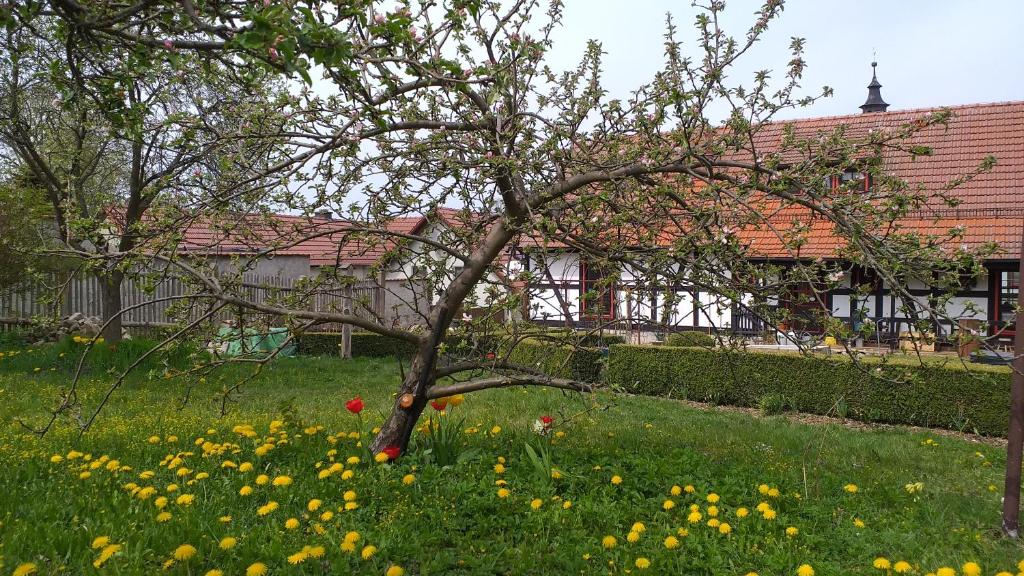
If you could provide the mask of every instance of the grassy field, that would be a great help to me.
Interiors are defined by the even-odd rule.
[[[163,378],[155,366],[117,392],[92,431],[81,439],[65,424],[41,440],[13,422],[20,416],[39,421],[68,380],[72,354],[62,349],[0,357],[0,557],[0,573],[81,574],[261,574],[264,566],[268,574],[612,574],[803,575],[887,574],[873,566],[877,558],[887,559],[895,573],[971,574],[976,562],[984,574],[1015,573],[1024,552],[1018,544],[999,538],[998,526],[1003,449],[909,431],[855,431],[832,425],[807,426],[779,417],[763,418],[641,397],[574,396],[555,391],[502,390],[469,395],[459,407],[446,409],[445,431],[458,430],[455,455],[426,450],[428,435],[417,434],[418,449],[395,463],[372,463],[355,437],[361,423],[344,405],[357,394],[367,402],[361,418],[368,429],[383,418],[399,375],[394,360],[283,359],[245,387],[227,417],[220,417],[215,395],[237,373],[196,383],[185,405],[186,382]],[[81,400],[93,407],[113,378],[95,368],[87,374]],[[551,433],[543,439],[530,429],[542,414],[554,418]],[[536,462],[528,456],[528,444],[541,454]]]

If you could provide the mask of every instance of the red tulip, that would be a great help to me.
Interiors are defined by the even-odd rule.
[[[381,452],[385,454],[390,460],[394,460],[399,456],[401,451],[398,446],[389,446],[382,449]]]
[[[364,404],[361,397],[357,396],[345,404],[347,410],[354,414],[358,414],[364,409]]]
[[[541,422],[546,426],[550,426],[553,421],[553,418],[549,416],[545,415],[540,417]]]
[[[447,400],[434,400],[429,404],[437,411],[442,411],[446,408],[447,404]]]

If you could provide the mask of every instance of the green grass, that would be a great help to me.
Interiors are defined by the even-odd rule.
[[[358,420],[344,409],[344,401],[361,394],[368,406],[363,414],[368,426],[383,420],[399,375],[394,359],[283,359],[243,389],[226,418],[219,415],[216,392],[240,376],[234,372],[199,383],[162,378],[155,366],[117,392],[92,431],[80,439],[66,423],[41,440],[14,422],[16,417],[39,423],[68,379],[66,357],[42,350],[0,360],[0,554],[5,575],[24,562],[36,563],[40,573],[155,574],[181,543],[198,549],[196,558],[172,565],[165,574],[203,574],[214,568],[241,575],[252,562],[266,562],[271,574],[383,574],[394,563],[410,574],[573,574],[642,572],[634,567],[637,557],[650,558],[652,574],[791,575],[805,562],[819,575],[880,574],[871,563],[878,556],[911,562],[916,575],[978,561],[987,574],[1013,570],[1024,554],[1018,544],[999,537],[1000,487],[1004,450],[943,436],[905,431],[855,431],[832,425],[806,426],[781,417],[759,418],[728,411],[694,409],[675,402],[642,397],[576,396],[554,391],[503,390],[472,394],[454,414],[476,433],[464,434],[463,459],[451,467],[438,467],[421,448],[393,465],[360,463],[351,479],[316,476],[330,462],[363,452],[347,434],[358,429]],[[550,414],[564,437],[553,439],[549,453],[564,478],[552,480],[540,476],[523,450],[527,441],[538,444],[530,425],[542,414]],[[101,466],[86,481],[78,478],[82,459],[50,463],[50,456],[73,450],[118,460],[133,470],[114,473]],[[80,397],[86,409],[95,405],[113,378],[102,369],[90,369]],[[260,457],[253,452],[283,413],[297,425],[285,427],[289,442]],[[104,535],[125,548],[96,571],[91,541]],[[346,531],[360,532],[359,547],[372,543],[379,551],[367,561],[338,547]],[[735,528],[728,537],[709,527],[707,493],[721,495],[719,517]],[[172,482],[180,485],[167,507],[174,518],[158,524],[154,502]],[[325,556],[291,566],[285,558],[307,546],[325,546]],[[253,481],[259,472],[294,478],[289,487],[257,486]],[[191,475],[180,477],[159,463],[169,455],[180,453]],[[154,497],[139,501],[122,486],[129,482],[158,489]],[[204,457],[197,437],[225,446],[223,454]],[[663,539],[688,527],[679,549],[666,550]],[[768,522],[752,508],[767,500],[779,516]],[[222,461],[253,462],[257,469],[248,473],[220,466]],[[339,512],[346,490],[356,491],[358,509]],[[238,424],[252,424],[260,436],[251,440],[231,431]],[[637,543],[627,543],[629,528],[638,520],[647,526]],[[239,538],[237,547],[222,552],[216,544],[226,534]],[[281,507],[263,518],[255,510],[272,498]],[[505,479],[512,494],[506,499],[496,497],[496,479]],[[177,506],[173,497],[184,492],[196,495],[192,506]],[[702,522],[688,524],[689,505],[701,506]],[[670,497],[671,486],[694,486],[695,493]],[[776,499],[758,493],[760,483],[780,489]],[[600,546],[605,535],[615,535],[619,545],[607,551]],[[315,515],[305,509],[311,497],[325,502]],[[922,481],[923,491],[910,495],[904,486]],[[290,516],[301,521],[294,531],[283,528]],[[499,456],[506,459],[503,475],[493,470]],[[239,496],[242,485],[254,486],[255,495]],[[747,518],[735,518],[739,506],[752,509]],[[316,516],[329,508],[335,517],[323,522]],[[148,481],[137,477],[144,469],[156,472]],[[795,538],[784,535],[789,525],[800,529]],[[847,483],[859,486],[856,495],[843,491]],[[324,429],[309,435],[302,430],[316,424]],[[415,474],[413,485],[400,482],[405,474]],[[670,511],[662,507],[668,497],[678,505]],[[544,501],[539,510],[530,509],[534,497]],[[187,485],[201,471],[210,476]]]

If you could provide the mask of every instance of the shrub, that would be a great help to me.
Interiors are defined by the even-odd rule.
[[[377,334],[361,332],[352,332],[352,357],[390,357],[399,356],[406,357],[411,356],[414,351],[414,346],[407,341]],[[303,355],[339,355],[342,337],[341,333],[318,333],[308,332],[298,336],[298,354]]]
[[[509,362],[538,369],[552,376],[588,382],[596,382],[600,380],[601,372],[605,357],[605,350],[598,348],[562,346],[534,340],[527,340],[517,344],[509,356]]]
[[[716,343],[715,337],[707,333],[694,331],[685,331],[668,334],[665,339],[665,345],[673,347],[705,347],[707,348],[714,347]]]
[[[605,378],[607,383],[633,393],[663,397],[677,389],[686,389],[689,399],[752,407],[768,394],[777,394],[788,399],[791,408],[809,413],[832,414],[836,412],[837,398],[842,399],[842,409],[850,418],[891,423],[962,429],[990,435],[1005,435],[1007,428],[1010,380],[1010,371],[1002,367],[979,367],[968,370],[957,364],[920,364],[916,361],[865,362],[858,366],[845,357],[817,357],[794,354],[758,353],[688,348],[619,345],[611,348]]]
[[[783,395],[776,393],[769,393],[760,397],[758,401],[758,406],[762,413],[767,416],[775,415],[783,413],[786,408],[786,399]]]

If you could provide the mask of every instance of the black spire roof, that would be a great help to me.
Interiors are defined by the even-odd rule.
[[[873,71],[872,81],[868,86],[869,92],[868,97],[864,104],[860,106],[863,113],[886,112],[888,105],[882,98],[880,92],[881,85],[877,79],[875,71],[878,62],[872,62],[871,64]]]

